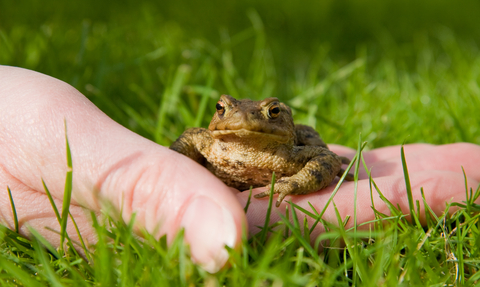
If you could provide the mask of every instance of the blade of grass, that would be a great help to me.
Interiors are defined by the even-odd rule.
[[[67,124],[65,119],[65,138],[66,142],[67,164],[68,169],[67,171],[64,190],[64,195],[62,208],[61,223],[61,227],[60,248],[63,249],[64,247],[64,242],[66,237],[67,231],[66,232],[68,219],[69,210],[71,199],[73,179],[72,157],[69,143],[68,139],[67,128]]]
[[[260,238],[260,242],[261,244],[265,244],[266,239],[267,235],[269,229],[268,229],[271,213],[272,209],[273,197],[274,185],[276,180],[275,176],[275,172],[272,173],[272,178],[270,191],[269,198],[269,202],[265,218],[265,220],[264,224]]]
[[[62,222],[58,209],[48,188],[46,184],[42,178],[42,183],[46,194],[48,198],[52,208],[60,225],[62,224]],[[67,233],[65,236],[68,240],[68,244],[77,255],[78,253],[76,250],[73,245],[73,241],[71,241]],[[69,211],[70,217],[71,217],[78,234],[81,241],[83,241],[83,240],[80,233],[79,234],[78,226],[76,226],[76,223],[73,218]],[[61,237],[62,233],[60,230],[59,234]],[[57,231],[51,230],[52,232],[56,232]],[[82,243],[79,244],[82,245]]]
[[[290,220],[290,212],[289,205],[287,205],[285,209],[285,216],[286,220]],[[289,228],[286,226],[285,225],[284,232],[284,238],[288,238],[289,236]]]
[[[85,243],[74,218],[70,212],[69,211],[69,215],[71,219],[77,233],[77,235],[79,239],[83,250],[87,259],[90,263],[93,263],[93,260],[88,249],[87,248]]]
[[[456,253],[455,255],[457,259],[458,267],[458,276],[456,282],[460,282],[459,286],[465,286],[465,274],[464,263],[463,244],[464,240],[462,232],[464,228],[461,228],[460,222],[458,217],[456,218],[457,234],[457,244]]]
[[[244,212],[247,213],[248,209],[249,206],[251,202],[252,190],[253,189],[252,186],[250,186],[248,199],[246,204],[244,208]]]
[[[61,224],[61,218],[58,209],[48,188],[43,178],[42,179],[42,183],[47,196],[53,209],[56,216],[58,222]]]
[[[307,218],[305,215],[304,219],[303,226],[304,231],[303,229],[304,236],[306,240],[306,241],[310,242],[310,234],[308,224]]]
[[[462,171],[464,178],[465,190],[466,198],[465,196],[466,208],[467,212],[471,213],[471,203],[470,199],[472,198],[472,194],[469,195],[468,183],[467,176],[465,172],[463,165],[462,167]]]
[[[354,216],[353,214],[354,220],[354,232],[356,236],[357,228],[357,203],[358,183],[358,176],[360,164],[362,160],[362,149],[363,151],[362,144],[361,145],[362,139],[361,134],[360,132],[359,136],[357,148],[357,152],[358,156],[355,162],[354,183]],[[357,236],[354,237],[354,243],[356,247],[357,243]],[[366,144],[365,142],[364,145]]]
[[[299,229],[300,229],[300,226],[296,211],[295,207],[293,206],[293,202],[289,201],[288,204],[289,204],[291,208],[290,207],[291,219],[292,219],[294,228]]]
[[[401,147],[401,157],[403,170],[406,188],[407,195],[408,199],[410,216],[412,221],[414,220],[414,212],[415,214],[414,207],[413,198],[410,180],[406,162],[404,148],[405,142]]]
[[[11,191],[8,185],[7,187],[10,203],[11,205],[14,222],[15,232],[18,233],[19,231],[19,227],[17,214],[14,202]]]

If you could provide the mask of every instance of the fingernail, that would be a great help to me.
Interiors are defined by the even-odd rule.
[[[201,196],[194,199],[187,208],[182,218],[181,225],[185,230],[185,240],[189,243],[193,261],[201,265],[207,271],[211,273],[216,273],[225,264],[228,259],[228,253],[224,246],[234,247],[237,236],[237,229],[232,214],[227,210],[215,202],[208,198]]]

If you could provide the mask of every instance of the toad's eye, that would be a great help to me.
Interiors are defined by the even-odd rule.
[[[277,118],[279,116],[280,112],[281,111],[278,103],[274,103],[269,107],[268,114],[269,118]]]
[[[222,101],[218,101],[216,104],[216,108],[217,112],[219,115],[223,115],[225,111],[224,103]]]

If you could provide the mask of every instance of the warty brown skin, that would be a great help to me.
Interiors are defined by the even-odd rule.
[[[327,187],[336,177],[343,174],[342,164],[350,163],[348,159],[341,157],[330,151],[314,129],[308,126],[294,124],[290,108],[275,98],[268,98],[262,101],[242,100],[237,100],[227,95],[222,95],[217,105],[217,110],[208,128],[189,128],[172,144],[170,148],[191,158],[207,168],[227,185],[242,190],[265,186],[269,190],[254,196],[258,198],[270,195],[270,182],[274,171],[277,179],[273,193],[279,194],[276,204],[277,208],[286,196],[311,193]],[[349,174],[347,180],[352,178]]]

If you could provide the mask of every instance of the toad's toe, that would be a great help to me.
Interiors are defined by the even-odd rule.
[[[288,194],[289,193],[280,193],[277,200],[276,205],[276,207],[279,207],[281,203]]]
[[[270,195],[270,190],[264,192],[262,192],[253,196],[256,198],[262,198]]]

